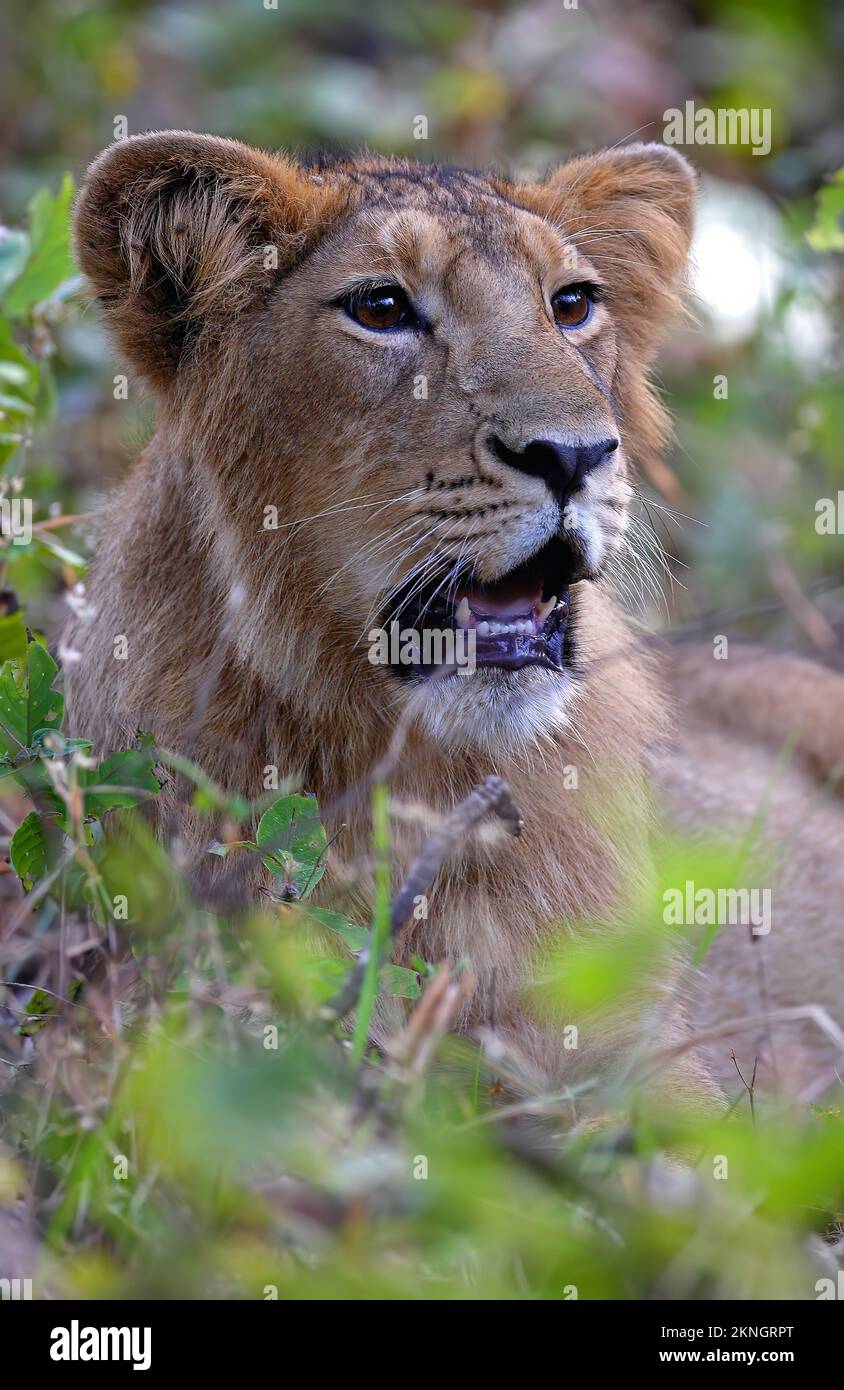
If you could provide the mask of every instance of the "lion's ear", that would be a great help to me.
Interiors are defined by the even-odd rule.
[[[673,149],[660,144],[633,144],[574,159],[557,168],[545,182],[531,186],[530,206],[561,229],[596,266],[610,287],[613,306],[630,342],[646,355],[651,351],[663,322],[676,306],[676,293],[685,271],[694,225],[697,179],[691,165]]]
[[[92,165],[76,202],[75,242],[78,259],[93,293],[102,301],[106,321],[120,349],[155,385],[170,383],[188,347],[204,328],[242,310],[271,289],[276,277],[304,249],[326,215],[327,190],[292,163],[227,139],[178,131],[152,133],[123,140],[106,149]]]

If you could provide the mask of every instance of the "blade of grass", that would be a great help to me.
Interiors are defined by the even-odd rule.
[[[372,799],[373,833],[373,847],[375,859],[375,881],[373,927],[370,947],[364,972],[356,1017],[352,1048],[352,1054],[355,1061],[362,1059],[367,1041],[378,984],[379,969],[391,937],[390,831],[389,826],[389,789],[384,781],[373,786]]]

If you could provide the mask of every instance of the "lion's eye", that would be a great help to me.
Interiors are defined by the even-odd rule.
[[[576,284],[559,289],[551,300],[552,311],[557,325],[566,328],[579,327],[586,323],[592,311],[596,296],[594,287],[586,284]]]
[[[404,291],[397,285],[386,285],[355,292],[344,301],[346,312],[358,323],[371,330],[384,331],[417,326],[419,321]]]

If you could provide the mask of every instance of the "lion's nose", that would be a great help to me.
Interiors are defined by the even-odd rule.
[[[553,492],[567,494],[578,490],[589,473],[619,447],[619,439],[606,439],[596,443],[565,444],[552,439],[534,439],[520,450],[510,449],[498,436],[491,436],[488,441],[491,451],[505,463],[524,473],[544,479]]]

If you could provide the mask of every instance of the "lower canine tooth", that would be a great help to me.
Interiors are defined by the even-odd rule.
[[[490,635],[490,624],[485,621],[481,621],[477,627],[477,634],[482,637]]]
[[[558,600],[556,596],[552,596],[548,600],[537,605],[536,611],[539,622],[544,623],[549,615],[557,605]]]
[[[471,618],[471,612],[468,599],[464,596],[460,601],[457,607],[455,616],[458,626],[466,628],[468,626]]]

